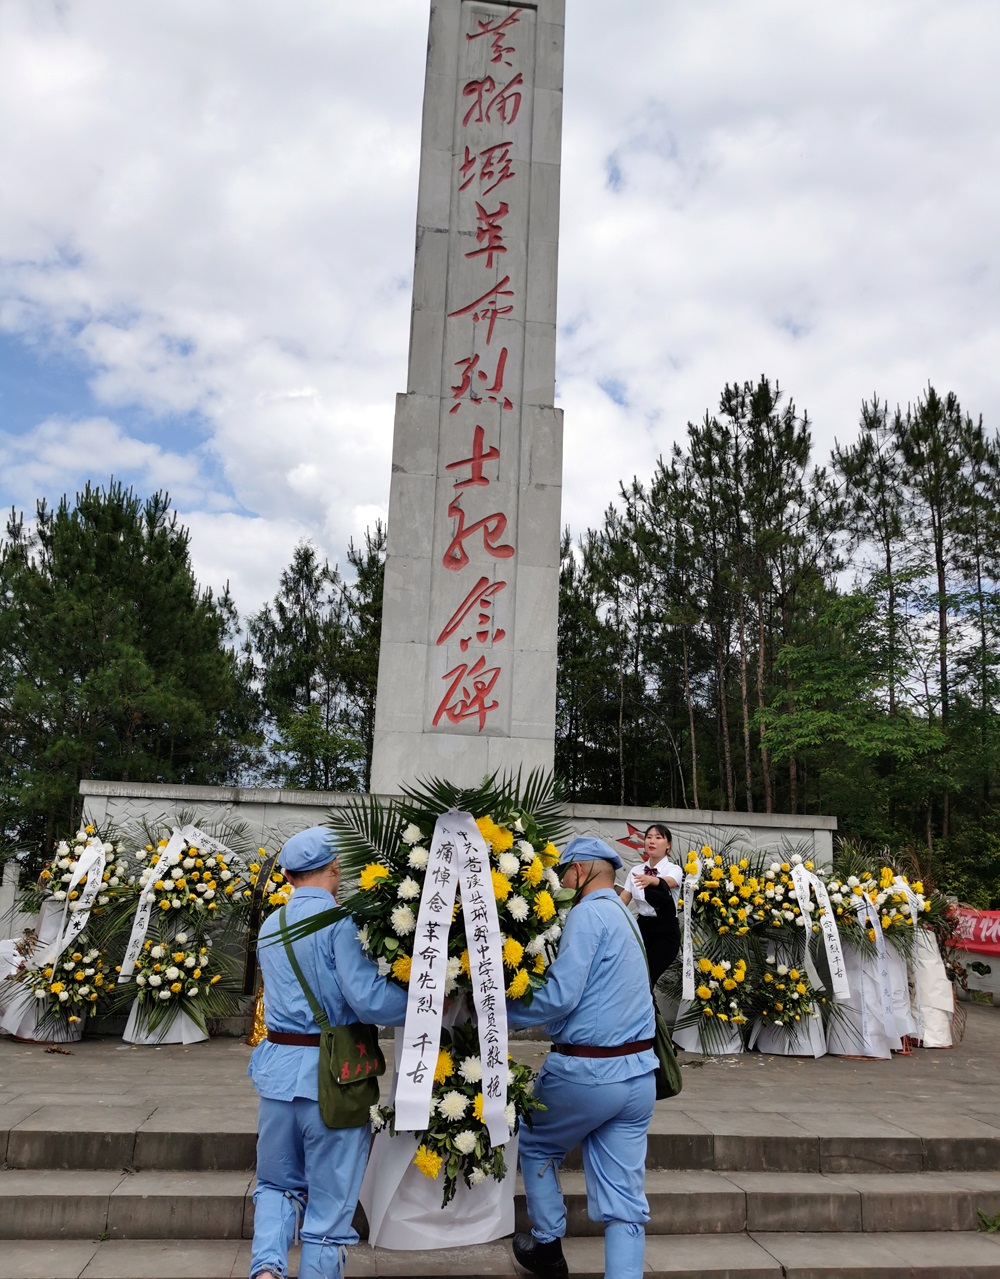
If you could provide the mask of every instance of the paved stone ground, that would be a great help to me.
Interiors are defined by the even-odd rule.
[[[896,1055],[889,1061],[786,1058],[753,1053],[709,1059],[682,1053],[684,1089],[681,1097],[657,1104],[657,1120],[683,1113],[712,1127],[714,1116],[726,1115],[729,1126],[739,1114],[785,1112],[789,1120],[801,1125],[812,1111],[855,1117],[870,1132],[872,1120],[927,1134],[929,1122],[944,1135],[961,1136],[979,1127],[1000,1128],[1000,1009],[969,1004],[964,1040],[952,1050],[915,1050],[911,1056]],[[183,1113],[185,1129],[199,1110],[217,1131],[221,1120],[237,1132],[253,1128],[257,1098],[245,1072],[251,1050],[239,1040],[220,1038],[188,1047],[136,1048],[110,1038],[86,1039],[63,1054],[0,1037],[0,1128],[13,1128],[30,1113],[38,1123],[40,1109],[58,1108],[65,1123],[72,1126],[84,1119],[82,1106],[118,1116],[115,1129],[155,1110],[162,1121]],[[517,1057],[539,1068],[548,1046],[542,1040],[517,1040],[511,1048]],[[835,1131],[848,1135],[842,1121]]]

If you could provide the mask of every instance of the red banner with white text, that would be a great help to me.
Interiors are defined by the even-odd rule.
[[[953,940],[954,946],[959,949],[996,955],[1000,955],[1000,911],[980,911],[969,908],[956,907],[953,912],[957,920],[957,925]]]

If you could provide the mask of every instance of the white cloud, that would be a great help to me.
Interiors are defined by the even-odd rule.
[[[244,608],[272,595],[301,530],[337,560],[387,503],[394,393],[404,388],[427,4],[401,0],[363,6],[191,0],[8,0],[0,9],[0,161],[9,197],[0,203],[0,330],[72,351],[87,362],[98,407],[0,440],[0,499],[29,503],[130,466],[138,484],[170,488],[191,526],[195,558],[214,583],[231,575]],[[656,457],[717,402],[723,384],[769,374],[813,417],[817,459],[855,431],[862,397],[908,401],[930,381],[994,425],[999,421],[997,264],[1000,92],[992,63],[999,21],[994,0],[759,0],[755,3],[570,0],[568,11],[560,294],[559,401],[566,414],[564,515],[578,532],[598,522],[620,479],[650,475]],[[170,438],[171,414],[200,414],[206,442],[187,455]],[[163,420],[131,443],[117,420],[128,406]]]

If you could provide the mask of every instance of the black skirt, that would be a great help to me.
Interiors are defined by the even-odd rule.
[[[645,890],[646,901],[656,909],[655,916],[639,915],[637,920],[640,934],[644,943],[650,970],[651,987],[678,955],[681,943],[679,922],[672,892],[666,884],[660,884]]]

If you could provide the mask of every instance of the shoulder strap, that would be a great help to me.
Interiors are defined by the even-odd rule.
[[[321,1030],[328,1029],[330,1025],[328,1017],[316,998],[306,981],[300,965],[295,955],[293,945],[289,939],[286,924],[286,904],[282,904],[279,915],[279,928],[287,956],[315,1019]]]
[[[616,904],[624,913],[626,917],[639,946],[647,967],[647,972],[651,979],[651,972],[645,946],[633,919],[632,915],[627,906],[616,895]]]

